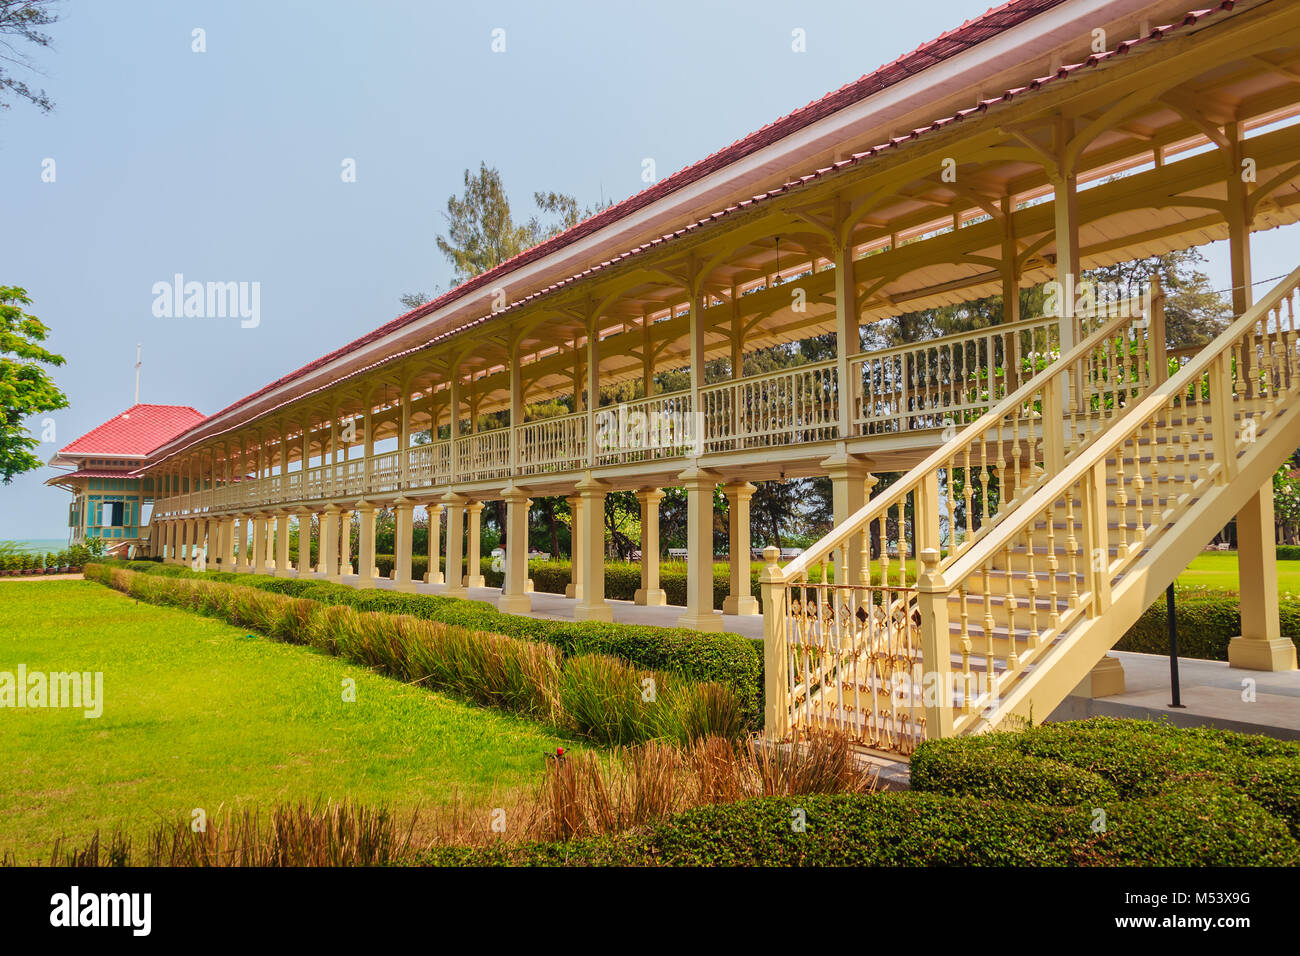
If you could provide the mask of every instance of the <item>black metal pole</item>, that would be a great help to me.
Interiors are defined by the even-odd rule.
[[[1184,705],[1181,704],[1180,685],[1178,666],[1178,651],[1175,594],[1175,588],[1172,582],[1167,589],[1166,596],[1169,643],[1171,691],[1172,697],[1171,708],[1184,709]]]

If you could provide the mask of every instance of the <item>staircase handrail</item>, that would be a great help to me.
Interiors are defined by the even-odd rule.
[[[824,562],[833,552],[846,545],[853,536],[866,532],[876,520],[881,519],[909,495],[919,491],[924,482],[987,431],[1005,426],[1004,419],[1045,390],[1045,386],[1056,382],[1101,344],[1135,319],[1146,314],[1134,309],[1142,303],[1141,297],[1108,306],[1107,311],[1116,310],[1120,314],[1099,327],[1047,368],[1023,384],[933,452],[882,494],[877,495],[783,568],[775,569],[778,576],[773,583],[790,583],[800,580],[813,567]],[[1162,350],[1159,361],[1165,360]]]

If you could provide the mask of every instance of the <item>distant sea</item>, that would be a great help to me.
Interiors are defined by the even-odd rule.
[[[25,551],[42,553],[57,552],[64,549],[68,546],[66,537],[55,539],[8,539]]]

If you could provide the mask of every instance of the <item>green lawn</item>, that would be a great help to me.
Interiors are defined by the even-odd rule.
[[[1239,591],[1238,561],[1236,552],[1206,552],[1197,556],[1178,579],[1179,587],[1200,587],[1215,590],[1235,592]],[[1277,561],[1279,593],[1300,595],[1300,561]]]
[[[573,745],[550,728],[398,682],[301,647],[276,643],[204,617],[142,603],[92,582],[0,582],[0,671],[100,671],[104,673],[103,716],[89,720],[78,710],[0,708],[0,851],[12,849],[24,860],[64,834],[75,841],[120,823],[138,834],[162,817],[189,816],[194,807],[215,815],[220,807],[345,797],[402,810],[448,804],[457,793],[470,805],[534,781],[542,769],[544,752]],[[343,680],[356,679],[356,703],[343,702]]]

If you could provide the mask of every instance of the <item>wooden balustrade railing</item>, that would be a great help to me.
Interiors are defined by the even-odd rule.
[[[588,415],[584,412],[525,423],[517,428],[518,453],[517,472],[522,475],[532,475],[582,469],[588,460],[587,439]]]
[[[700,439],[702,434],[697,416],[692,415],[692,393],[683,391],[663,394],[597,410],[594,416],[596,426],[595,439],[596,463],[600,465],[620,464],[695,456],[701,453]]]
[[[1163,379],[1164,349],[1159,299],[1148,315],[1127,302],[1115,308],[1119,317],[1088,316],[1085,325],[1098,327],[1068,353],[1039,371],[970,425],[958,431],[944,445],[782,569],[775,549],[768,549],[763,577],[768,730],[779,737],[798,727],[833,726],[867,746],[908,752],[929,731],[933,713],[921,704],[935,695],[917,679],[929,673],[915,594],[917,556],[932,550],[940,567],[954,562],[984,539],[1038,487],[1089,446],[1143,394]],[[817,687],[809,689],[807,656],[815,655]]]
[[[455,474],[459,480],[474,481],[508,475],[510,470],[510,446],[509,429],[502,428],[466,436],[456,440],[454,449],[456,465]]]
[[[1127,574],[1146,551],[1180,530],[1178,522],[1209,489],[1229,483],[1248,456],[1264,454],[1268,426],[1300,389],[1300,339],[1295,316],[1300,287],[1299,268],[1211,343],[1183,360],[1181,370],[1138,402],[1113,427],[1028,498],[1014,516],[946,568],[933,555],[919,588],[918,610],[936,636],[932,660],[939,669],[960,656],[954,684],[966,683],[975,669],[995,674],[984,696],[972,695],[938,717],[957,734],[1019,711],[1033,686],[1048,678],[1052,667],[1077,647],[1064,637],[1071,628],[1104,615]],[[1280,458],[1294,450],[1291,444],[1272,453]],[[998,605],[992,601],[999,586],[1006,593]],[[954,606],[958,609],[954,628],[947,619]],[[1124,626],[1115,626],[1113,639],[1121,637]]]
[[[692,457],[700,454],[822,442],[837,438],[961,427],[1007,396],[1007,389],[1041,375],[1056,357],[1058,319],[1040,318],[850,357],[850,422],[841,428],[839,365],[834,360],[708,385],[700,390],[700,408],[693,408],[690,390],[662,394],[620,405],[525,423],[514,429],[514,462],[509,427],[407,448],[403,478],[401,452],[387,452],[351,461],[325,464],[299,472],[242,481],[214,490],[203,508],[241,508],[447,486],[451,480],[453,455],[457,482],[578,471],[591,466]],[[1128,373],[1118,356],[1115,370],[1092,369],[1093,379],[1082,379],[1073,412],[1082,424],[1097,403],[1111,402],[1087,382],[1109,383]],[[989,448],[988,473],[1001,475],[1017,451],[1024,457],[1028,446],[1008,438]],[[999,494],[984,495],[978,474],[969,489],[977,505],[996,508]],[[179,495],[160,500],[159,514],[183,513]],[[998,374],[998,369],[1014,367],[1014,374]]]
[[[716,452],[825,441],[839,437],[839,388],[837,363],[833,360],[800,366],[788,370],[709,385],[700,390],[704,452]]]
[[[850,362],[850,379],[855,391],[852,405],[854,434],[870,435],[926,428],[941,428],[966,425],[1050,364],[1060,347],[1059,319],[1046,316],[859,355]]]

